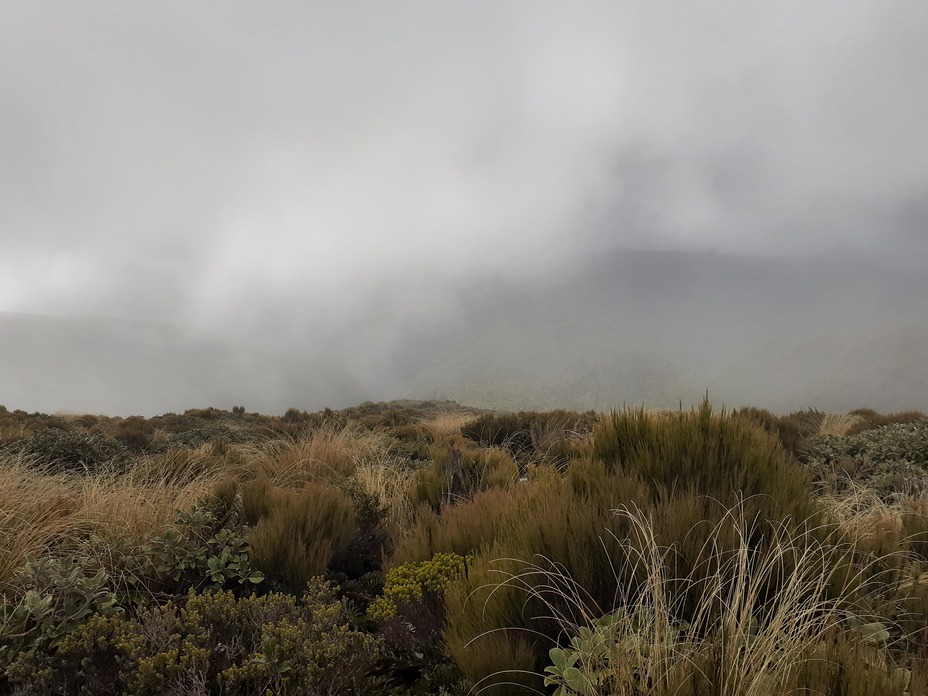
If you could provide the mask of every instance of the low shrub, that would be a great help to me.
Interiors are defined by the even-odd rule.
[[[387,573],[383,594],[367,609],[368,617],[381,621],[395,618],[400,608],[423,602],[427,595],[440,595],[453,578],[464,572],[468,558],[452,553],[437,553],[430,560],[407,563],[394,568]]]
[[[356,514],[351,500],[341,493],[318,483],[308,483],[300,492],[271,487],[264,478],[259,478],[244,488],[243,501],[245,519],[255,527],[249,538],[252,564],[265,575],[272,586],[298,592],[310,577],[324,574],[335,557],[344,552],[356,531]]]
[[[892,424],[909,424],[926,419],[926,415],[920,411],[906,411],[887,414],[881,414],[871,409],[856,409],[848,415],[858,416],[858,421],[848,430],[847,435],[855,435],[859,433]]]
[[[174,527],[152,540],[141,549],[141,555],[154,565],[158,591],[174,594],[205,587],[217,589],[233,583],[250,586],[262,582],[265,575],[253,568],[250,559],[249,528],[237,523],[224,522],[206,507],[202,506],[189,512],[178,512]]]
[[[89,574],[74,558],[61,560],[49,557],[29,561],[14,580],[15,591],[3,595],[3,604],[0,610],[0,666],[10,665],[24,651],[50,649],[93,614],[110,615],[120,612],[115,595],[108,589],[108,575],[101,570]]]
[[[22,456],[35,462],[50,472],[94,473],[104,468],[115,469],[124,468],[131,460],[128,450],[119,442],[100,433],[90,433],[81,431],[71,432],[54,428],[47,428],[38,431],[15,445]]]
[[[353,628],[347,607],[336,598],[333,588],[316,578],[307,585],[301,599],[281,594],[237,598],[230,592],[190,593],[185,600],[142,611],[136,618],[95,615],[60,641],[54,654],[35,650],[22,653],[7,669],[8,678],[22,696],[56,693],[65,695],[78,694],[145,696],[167,693],[184,694],[233,693],[242,696],[264,696],[268,693],[299,696],[370,693],[377,681],[371,674],[381,654],[381,641]]]
[[[460,436],[451,435],[431,447],[432,462],[429,466],[417,472],[412,495],[415,503],[428,503],[435,509],[467,499],[476,493],[494,488],[503,488],[519,480],[519,466],[506,450],[495,448],[478,448]]]

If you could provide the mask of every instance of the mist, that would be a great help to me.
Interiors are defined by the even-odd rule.
[[[170,2],[146,5],[94,1],[0,5],[0,402],[11,408],[148,415],[210,405],[279,412],[403,397],[442,397],[489,408],[605,408],[630,402],[662,407],[693,403],[708,391],[712,401],[787,409],[928,408],[928,309],[928,87],[920,74],[928,59],[928,7],[909,3],[784,2],[760,8],[729,0],[670,6],[625,2],[310,3]]]

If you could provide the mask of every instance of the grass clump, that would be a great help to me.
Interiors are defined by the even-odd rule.
[[[622,508],[616,513],[630,522],[630,533],[614,563],[635,565],[646,580],[635,592],[621,592],[617,608],[605,614],[573,579],[555,564],[531,565],[505,579],[538,598],[562,630],[560,647],[552,647],[544,684],[557,686],[561,694],[593,694],[761,696],[790,693],[908,694],[912,678],[911,670],[896,667],[887,650],[889,626],[874,618],[861,618],[847,596],[831,593],[836,552],[850,554],[854,550],[812,542],[796,535],[782,524],[764,524],[772,542],[759,552],[748,542],[754,535],[741,507],[731,509],[713,530],[699,560],[713,571],[697,578],[676,576],[673,563],[674,549],[660,544],[650,517],[638,508]],[[694,610],[684,610],[678,603],[680,585],[694,585],[700,597]],[[733,534],[741,541],[726,554],[718,554],[716,542]],[[772,597],[767,589],[772,582],[781,587]]]
[[[462,437],[451,435],[431,447],[432,462],[429,466],[418,471],[414,483],[413,498],[416,503],[427,503],[437,510],[443,505],[449,505],[468,498],[478,492],[496,488],[504,488],[519,480],[519,466],[507,451],[497,448],[478,448]]]
[[[356,514],[351,500],[342,493],[317,483],[308,483],[299,492],[271,486],[266,479],[260,478],[248,485],[243,492],[244,519],[255,527],[248,539],[251,551],[251,564],[264,574],[271,586],[297,593],[312,576],[324,575],[334,558],[345,551],[356,529]]]
[[[649,510],[658,542],[673,550],[671,562],[681,621],[691,620],[700,603],[699,583],[708,583],[717,570],[703,561],[707,548],[723,556],[736,552],[742,539],[722,524],[728,505],[738,504],[749,526],[748,548],[760,554],[773,542],[766,525],[781,525],[797,534],[816,523],[817,510],[810,491],[808,474],[762,429],[740,418],[713,414],[706,403],[697,411],[657,416],[640,410],[615,413],[597,425],[585,457],[565,472],[534,482],[514,507],[498,517],[499,523],[490,543],[484,540],[466,577],[447,591],[449,617],[446,640],[463,673],[474,680],[499,670],[534,671],[543,654],[541,635],[553,640],[562,629],[543,618],[543,608],[498,582],[499,572],[518,574],[518,562],[498,559],[548,558],[573,579],[606,614],[621,606],[621,598],[641,591],[648,581],[640,566],[614,562],[628,552],[624,544],[633,521],[629,516],[613,518],[610,511],[623,505]],[[770,578],[763,598],[775,597],[786,580],[782,576]],[[439,529],[455,519],[443,512],[436,525]],[[514,677],[518,682],[534,683],[531,678]],[[436,530],[431,539],[443,538]]]
[[[688,492],[711,497],[725,504],[734,504],[738,498],[747,499],[770,519],[807,519],[814,509],[808,473],[787,455],[777,441],[739,417],[713,413],[707,401],[698,410],[671,414],[658,418],[642,410],[615,412],[601,423],[593,433],[591,456],[605,464],[609,472],[631,475],[647,484],[655,501],[667,498],[677,492]]]

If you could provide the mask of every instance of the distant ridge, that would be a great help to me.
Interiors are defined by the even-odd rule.
[[[504,281],[472,291],[465,303],[465,319],[438,339],[424,332],[414,340],[438,346],[430,363],[410,377],[416,394],[438,393],[475,406],[507,408],[606,408],[624,403],[664,407],[699,403],[707,389],[713,402],[733,405],[758,404],[783,412],[808,406],[842,411],[865,405],[886,410],[928,407],[928,277],[923,273],[894,271],[836,259],[787,259],[742,257],[704,252],[628,252],[606,255],[579,272],[554,275],[529,287],[508,286]]]
[[[150,415],[201,406],[229,407],[239,404],[268,413],[280,412],[290,406],[308,409],[345,406],[368,398],[359,385],[337,366],[237,347],[197,330],[162,322],[103,318],[67,318],[0,312],[0,405],[47,412],[68,411],[120,415]]]

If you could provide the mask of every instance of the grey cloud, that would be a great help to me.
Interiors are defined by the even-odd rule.
[[[617,248],[795,258],[835,257],[927,272],[925,195],[928,191],[928,90],[920,73],[928,60],[928,10],[918,4],[832,1],[756,5],[729,0],[669,5],[633,2],[264,2],[36,2],[0,5],[0,311],[148,318],[194,325],[242,341],[299,353],[338,354],[369,384],[396,386],[395,357],[407,375],[423,360],[404,343],[412,333],[433,350],[465,323],[473,287],[525,287],[528,299],[544,296],[543,283],[579,273]]]

